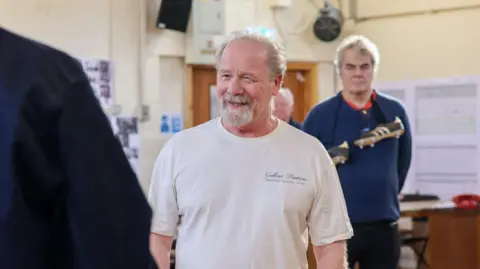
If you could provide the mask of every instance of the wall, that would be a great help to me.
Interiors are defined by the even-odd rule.
[[[411,0],[393,1],[371,0],[358,0],[358,16],[363,17],[384,17],[379,19],[374,18],[357,24],[356,31],[370,37],[379,47],[381,54],[381,62],[377,81],[391,81],[437,77],[461,76],[479,74],[478,63],[480,59],[480,54],[476,53],[480,47],[480,32],[477,27],[480,23],[480,9],[468,6],[480,5],[480,1],[472,0]],[[466,8],[456,11],[440,10],[449,8]],[[414,15],[403,14],[401,13],[418,13]]]
[[[44,42],[67,52],[76,57],[111,59],[114,64],[114,98],[116,103],[121,105],[123,113],[129,115],[137,113],[140,95],[138,90],[142,81],[139,72],[141,66],[140,49],[141,40],[139,36],[140,26],[140,6],[137,1],[125,0],[72,0],[68,1],[56,0],[0,0],[0,24],[4,27],[13,31]],[[154,128],[152,124],[146,124],[142,126],[142,143],[151,141],[148,130]],[[147,186],[147,173],[141,171],[142,186]],[[144,150],[141,157],[151,158],[148,151]],[[143,148],[149,149],[154,148],[158,143]],[[142,161],[142,170],[144,165]]]
[[[86,57],[111,59],[115,66],[115,102],[122,106],[124,114],[137,114],[140,100],[151,107],[151,120],[141,124],[142,146],[140,172],[142,187],[147,188],[153,163],[163,144],[169,137],[159,135],[159,115],[164,112],[182,112],[184,107],[184,64],[189,35],[154,29],[154,24],[160,0],[133,1],[129,0],[0,0],[0,24],[8,28],[64,50],[78,57]],[[390,3],[380,0],[357,0],[357,15],[368,20],[356,23],[354,31],[366,35],[378,44],[382,55],[377,81],[392,81],[416,78],[467,75],[476,74],[480,55],[476,52],[480,45],[480,33],[475,26],[480,24],[480,10],[476,9],[404,16],[406,12],[426,13],[433,8],[457,7],[474,4],[475,0],[403,0]],[[257,0],[253,6],[243,5],[243,12],[253,12],[256,25],[279,28],[290,60],[319,62],[320,97],[326,97],[334,92],[334,71],[331,64],[337,42],[326,44],[315,40],[310,26],[318,12],[309,0],[296,0],[291,8],[274,12],[269,8],[267,0]],[[230,6],[227,16],[235,18],[236,9]],[[348,15],[348,0],[341,0],[342,5]],[[316,6],[321,6],[322,0],[315,0]],[[235,4],[235,0],[228,0],[231,6]],[[393,12],[398,17],[390,17]],[[331,1],[338,6],[338,1]]]
[[[358,0],[357,16],[367,20],[358,22],[355,27],[356,31],[369,37],[378,45],[381,55],[381,61],[376,80],[380,82],[408,81],[418,79],[478,75],[479,73],[477,63],[480,59],[480,55],[476,53],[480,44],[480,33],[476,27],[480,22],[480,13],[479,2],[474,0],[437,0],[439,1],[413,0],[397,1],[387,4],[383,1],[371,0]],[[403,191],[408,192],[416,191],[419,185],[412,181],[407,181]]]
[[[147,189],[154,161],[163,144],[170,136],[161,136],[159,132],[160,115],[165,112],[184,112],[184,63],[189,35],[166,31],[159,31],[154,27],[160,0],[133,1],[129,0],[72,0],[68,1],[58,0],[0,0],[0,24],[8,29],[38,40],[65,51],[76,57],[111,59],[114,64],[115,103],[121,105],[123,115],[138,115],[141,101],[150,107],[150,120],[141,124],[142,146],[140,160],[140,179],[143,189]],[[310,27],[306,28],[304,19],[313,20],[317,14],[307,0],[297,0],[301,3],[288,10],[280,11],[277,15],[286,38],[286,47],[291,60],[322,61],[320,71],[320,88],[331,88],[333,84],[333,69],[328,62],[332,60],[333,44],[326,45],[314,40]],[[264,2],[256,1],[246,12],[255,12],[255,20],[265,26],[275,26],[272,12]],[[295,18],[302,29],[298,30],[299,26],[289,27],[286,19],[291,20]],[[234,6],[236,1],[230,1]],[[230,6],[230,12],[235,9]]]
[[[185,35],[169,31],[159,31],[154,27],[161,0],[147,0],[146,11],[147,16],[146,53],[145,93],[144,100],[156,110],[152,113],[152,121],[143,125],[151,125],[149,128],[145,127],[143,142],[150,147],[142,152],[142,181],[146,187],[149,181],[148,176],[152,168],[154,158],[168,137],[158,135],[158,129],[159,117],[162,112],[183,112],[184,73],[182,67],[182,61],[195,64],[213,64],[213,57],[205,59],[191,59],[192,49],[192,25],[189,25],[189,32]],[[290,61],[298,61],[317,62],[319,66],[319,96],[326,97],[335,84],[335,75],[332,63],[335,49],[337,42],[326,44],[318,41],[313,37],[312,24],[318,14],[317,6],[321,6],[322,0],[295,0],[295,5],[290,8],[274,11],[268,6],[271,1],[261,0],[227,0],[225,15],[227,19],[226,32],[254,25],[277,28],[284,43]],[[238,16],[239,9],[243,11],[242,16]],[[339,1],[330,1],[337,6]],[[323,90],[328,88],[325,95]]]

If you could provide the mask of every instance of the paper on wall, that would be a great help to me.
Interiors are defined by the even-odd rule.
[[[216,90],[216,86],[215,85],[211,85],[209,90],[210,100],[210,119],[213,119],[218,117],[221,115],[220,112],[220,106],[219,102],[217,98]]]
[[[111,116],[110,120],[113,131],[116,137],[120,142],[127,158],[136,174],[138,175],[139,167],[138,169],[139,161],[140,140],[139,127],[139,121],[137,117],[123,116]]]
[[[109,108],[113,103],[113,69],[112,64],[110,61],[94,59],[81,59],[82,66],[88,78],[93,89],[95,95],[103,108]]]

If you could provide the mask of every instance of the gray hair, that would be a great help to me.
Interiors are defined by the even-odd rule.
[[[215,56],[216,60],[216,66],[217,70],[223,53],[226,47],[230,44],[235,41],[249,41],[256,42],[262,44],[267,48],[268,52],[268,58],[267,62],[270,79],[274,79],[279,76],[284,77],[287,69],[287,60],[285,50],[283,46],[279,43],[270,38],[266,37],[254,32],[245,30],[243,31],[234,31],[230,36],[218,49]]]
[[[354,48],[359,50],[361,54],[370,56],[374,72],[377,71],[380,59],[379,51],[377,47],[374,43],[364,36],[358,35],[351,35],[353,36],[346,37],[340,44],[337,49],[335,61],[334,62],[338,73],[343,63],[344,54],[345,50]]]
[[[279,94],[283,96],[283,97],[287,99],[287,100],[292,106],[294,103],[294,98],[293,94],[290,89],[281,87],[278,93]]]

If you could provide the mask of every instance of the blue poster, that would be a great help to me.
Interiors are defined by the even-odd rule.
[[[177,133],[181,131],[182,129],[182,119],[181,115],[177,114],[171,116],[171,132],[173,133]]]
[[[169,116],[165,114],[164,113],[161,117],[161,125],[160,127],[161,133],[169,133],[171,128],[170,129],[169,122],[170,124],[169,117]]]
[[[181,114],[179,113],[164,113],[166,114],[162,114],[161,119],[160,128],[160,132],[166,134],[170,133],[174,134],[179,132],[182,130],[183,126],[183,119]]]

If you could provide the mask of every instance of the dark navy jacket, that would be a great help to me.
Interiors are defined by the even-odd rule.
[[[93,93],[89,83],[78,62],[62,52],[19,36],[0,28],[0,258],[0,269],[131,269],[152,268],[152,259],[148,251],[151,212],[137,179],[112,131],[108,121]]]
[[[377,92],[375,101],[386,122],[391,122],[398,116],[402,121],[405,127],[405,134],[398,139],[386,139],[377,143],[373,148],[367,147],[362,150],[352,143],[360,137],[362,130],[368,129],[373,130],[380,122],[376,119],[374,107],[368,109],[366,115],[356,110],[346,103],[340,94],[326,100],[314,107],[303,124],[303,128],[305,132],[319,139],[327,149],[341,144],[346,140],[350,147],[348,161],[344,164],[338,165],[337,169],[342,186],[351,222],[356,223],[364,223],[388,220],[393,222],[399,218],[399,209],[398,194],[403,186],[411,163],[412,145],[411,133],[407,114],[402,104],[398,100]]]
[[[294,120],[293,119],[292,117],[288,123],[290,125],[296,128],[301,130],[302,128],[302,127],[301,123],[299,123]]]

